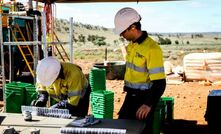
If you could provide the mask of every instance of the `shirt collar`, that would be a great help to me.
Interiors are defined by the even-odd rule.
[[[135,43],[141,44],[148,36],[147,32],[146,31],[142,31],[142,35],[137,39],[134,41],[132,42]]]

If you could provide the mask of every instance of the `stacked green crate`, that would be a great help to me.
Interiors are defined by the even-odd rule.
[[[157,105],[154,115],[153,132],[153,134],[160,134],[160,132],[164,131],[164,127],[166,127],[165,124],[170,125],[172,122],[174,118],[173,114],[174,108],[173,109],[174,105],[174,98],[170,97],[161,97],[159,103]]]
[[[167,108],[166,103],[164,100],[160,99],[160,100],[156,107],[154,114],[153,129],[153,134],[160,134],[162,130],[164,122],[165,121]]]
[[[172,123],[172,122],[174,118],[174,98],[172,97],[161,97],[161,99],[163,102],[164,100],[167,106],[166,116],[165,121],[168,123]]]
[[[93,91],[102,90],[106,90],[106,70],[104,69],[102,69],[94,67],[90,70],[89,80],[92,91],[93,93]]]
[[[114,100],[114,93],[112,91],[102,90],[98,90],[100,91],[95,91],[91,93],[90,97],[92,109],[93,115],[97,118],[108,118],[112,119],[113,118]]]
[[[26,89],[25,96],[25,101],[26,99],[25,104],[25,105],[30,106],[32,101],[36,99],[37,98],[37,94],[36,89],[34,85],[31,85],[24,88]]]
[[[5,86],[5,93],[4,93],[6,101],[5,102],[6,107],[5,111],[11,113],[21,113],[21,105],[25,104],[25,87],[32,85],[30,83],[14,82],[10,82],[12,83],[7,83]]]
[[[111,91],[107,91],[106,88],[106,70],[103,68],[98,68],[94,67],[90,70],[90,74],[89,79],[92,91],[90,95],[90,100],[92,111],[93,114],[95,118],[113,118],[114,99],[114,93]]]

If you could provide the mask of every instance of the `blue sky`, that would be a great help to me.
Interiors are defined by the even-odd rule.
[[[136,2],[130,3],[132,2],[124,3],[96,3],[60,4],[56,3],[56,17],[59,18],[68,19],[68,21],[71,16],[75,22],[80,22],[86,24],[96,25],[103,26],[109,28],[114,28],[114,16],[118,10],[124,7],[130,7],[134,8],[139,12],[142,17],[142,29],[146,30],[149,32],[221,32],[221,9],[220,11],[221,4],[221,0],[184,0],[182,1],[178,1],[156,2],[140,2],[137,4]],[[29,1],[27,0],[20,0],[23,1]]]
[[[95,25],[104,26],[104,27],[113,28],[114,26],[114,16],[118,10],[124,7],[130,7],[134,8],[139,12],[142,17],[142,29],[146,30],[149,32],[221,32],[221,9],[220,11],[221,4],[221,0],[190,0],[186,1],[180,1],[158,2],[149,2],[129,3],[103,3],[71,4],[56,4],[56,18],[63,18],[68,19],[72,16],[74,21],[79,22]]]

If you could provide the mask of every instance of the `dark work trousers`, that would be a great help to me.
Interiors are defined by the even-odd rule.
[[[119,119],[132,119],[137,120],[136,117],[136,113],[138,109],[142,106],[149,95],[148,90],[144,91],[134,92],[127,91],[127,95],[126,96],[123,104],[118,114],[119,114]],[[154,113],[156,105],[157,104],[153,104],[151,108],[151,110],[146,119],[142,120],[145,122],[145,127],[142,133],[143,134],[152,134],[152,126],[154,118]]]
[[[79,101],[78,105],[76,106],[72,106],[70,112],[71,115],[72,113],[72,116],[83,117],[84,117],[88,114],[89,104],[89,100],[91,89],[91,88],[89,84],[87,90],[86,88],[86,92],[84,96],[85,97],[82,97]]]

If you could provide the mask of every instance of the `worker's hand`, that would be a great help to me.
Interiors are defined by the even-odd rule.
[[[47,103],[48,97],[48,93],[44,92],[39,94],[38,93],[37,99],[32,101],[31,104],[31,106],[41,107],[45,107]]]
[[[31,106],[41,107],[45,107],[47,103],[47,102],[40,100],[36,99],[38,100],[34,100],[31,102]]]
[[[146,118],[151,109],[151,107],[144,104],[137,110],[136,114],[136,118],[140,120],[142,120]]]
[[[51,108],[57,108],[66,109],[68,106],[68,101],[66,100],[62,100],[64,101],[61,101],[57,103],[50,107]]]

